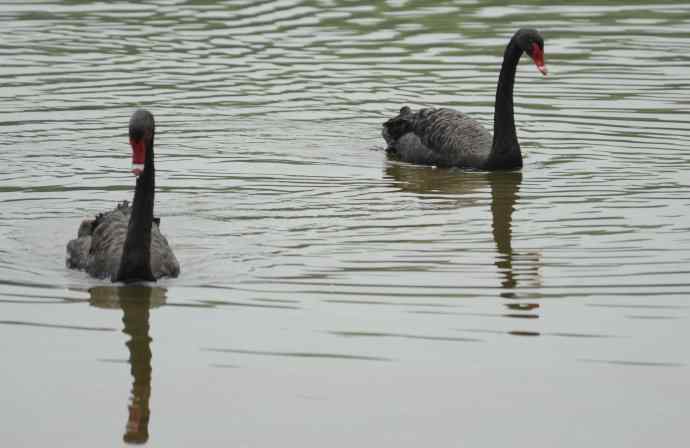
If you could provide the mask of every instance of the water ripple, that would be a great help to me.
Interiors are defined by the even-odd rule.
[[[0,167],[0,308],[3,331],[27,346],[8,345],[7,366],[31,365],[17,383],[0,376],[11,403],[28,403],[26,384],[43,384],[45,369],[58,370],[68,363],[43,364],[51,359],[122,361],[129,350],[134,380],[132,415],[140,415],[150,396],[151,330],[163,389],[174,383],[194,409],[207,409],[207,390],[218,390],[192,366],[227,368],[241,390],[297,387],[283,376],[257,381],[267,371],[284,373],[289,360],[309,360],[316,373],[310,387],[329,379],[378,384],[396,388],[395,398],[418,390],[419,381],[468,395],[466,403],[487,403],[480,421],[493,421],[506,404],[489,401],[499,395],[529,412],[522,390],[571,402],[572,380],[596,365],[626,368],[631,374],[577,385],[591,397],[610,395],[606,386],[625,386],[627,400],[646,388],[635,382],[637,367],[687,367],[690,246],[689,147],[690,86],[688,57],[690,5],[614,2],[573,6],[531,1],[505,6],[495,2],[355,1],[186,1],[108,2],[43,0],[34,2],[4,1],[0,10]],[[140,106],[156,114],[156,214],[181,263],[182,277],[159,282],[151,312],[123,308],[122,296],[138,295],[65,268],[65,247],[82,221],[131,197],[134,181],[129,173],[128,118]],[[484,173],[413,166],[386,159],[380,124],[406,104],[415,107],[435,105],[461,109],[491,129],[497,75],[506,41],[517,27],[535,26],[544,34],[549,77],[543,79],[525,57],[517,70],[515,91],[516,126],[526,161],[521,173]],[[72,369],[67,388],[55,387],[41,404],[73,402],[75,385],[90,382]],[[101,340],[78,337],[80,330],[133,339],[117,353]],[[625,409],[669,408],[662,396],[626,403]],[[549,376],[550,393],[528,381],[518,386],[513,379]],[[443,392],[437,407],[456,421],[460,415]],[[111,394],[111,377],[84,366],[83,374],[100,378]],[[203,357],[242,357],[242,364]],[[667,429],[670,418],[649,427]],[[331,360],[349,370],[334,372]],[[407,375],[416,383],[395,383]]]

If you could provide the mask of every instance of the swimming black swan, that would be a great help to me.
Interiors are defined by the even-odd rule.
[[[129,123],[129,136],[133,154],[133,173],[138,175],[132,207],[126,201],[117,205],[114,210],[97,215],[94,220],[86,220],[82,222],[78,231],[78,237],[68,243],[66,264],[69,268],[82,269],[97,278],[109,278],[114,282],[154,281],[162,277],[178,277],[180,270],[179,264],[166,239],[159,231],[159,220],[153,217],[155,183],[154,156],[153,148],[155,128],[153,114],[144,110],[137,110],[132,116]]]
[[[544,61],[543,40],[538,31],[531,29],[520,29],[512,37],[506,48],[496,91],[493,140],[490,133],[476,121],[457,111],[445,108],[427,108],[414,112],[406,106],[400,110],[399,115],[384,123],[382,133],[387,145],[387,152],[405,162],[446,167],[461,167],[488,170],[513,169],[522,167],[522,156],[515,129],[513,107],[513,88],[516,68],[523,51],[530,56],[541,73],[546,76],[547,72]]]

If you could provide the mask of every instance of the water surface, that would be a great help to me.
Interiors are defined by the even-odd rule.
[[[690,129],[690,7],[676,3],[587,2],[564,7],[533,0],[508,7],[493,1],[209,1],[106,2],[49,0],[0,4],[0,319],[3,446],[120,446],[123,441],[158,446],[273,446],[494,446],[519,443],[547,447],[678,445],[683,440],[689,410],[690,270]],[[491,128],[495,85],[503,47],[517,27],[536,27],[544,34],[550,76],[544,79],[527,59],[519,67],[515,92],[516,122],[526,161],[522,172],[492,174],[407,165],[386,158],[379,126],[403,105],[457,107]],[[133,195],[126,122],[136,107],[148,107],[157,118],[157,214],[181,264],[183,275],[150,288],[122,288],[64,268],[65,246],[83,220]]]

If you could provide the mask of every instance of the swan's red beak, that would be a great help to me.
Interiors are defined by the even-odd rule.
[[[130,144],[132,148],[132,172],[135,176],[139,176],[143,172],[144,168],[145,161],[146,155],[146,147],[143,139],[139,140],[130,139]]]
[[[544,56],[543,49],[539,47],[538,43],[532,43],[532,52],[531,56],[535,64],[540,72],[545,76],[549,73],[548,72],[544,60]]]

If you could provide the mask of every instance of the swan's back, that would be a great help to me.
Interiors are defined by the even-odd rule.
[[[398,115],[384,123],[382,134],[388,145],[387,151],[395,155],[405,162],[446,167],[455,166],[474,168],[482,168],[486,163],[491,152],[492,140],[491,134],[475,120],[457,111],[446,108],[427,108],[414,112],[408,107],[403,107]]]
[[[130,204],[126,201],[118,205],[114,210],[100,214],[93,220],[84,220],[80,226],[77,238],[70,241],[67,246],[67,267],[84,270],[94,277],[103,278],[115,278],[119,270],[131,212]],[[180,271],[179,264],[166,239],[160,232],[158,222],[154,221],[151,232],[151,269],[155,278],[168,277],[177,277]]]

